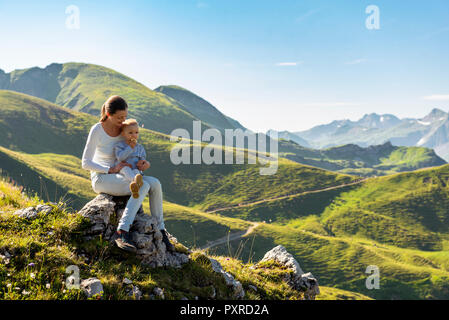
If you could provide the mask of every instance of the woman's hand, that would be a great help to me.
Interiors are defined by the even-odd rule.
[[[137,163],[137,167],[140,171],[144,171],[148,169],[150,167],[150,163],[148,161],[144,160],[139,160]]]
[[[115,166],[110,168],[108,172],[110,174],[116,173],[120,172],[120,171],[123,167],[127,166],[131,168],[133,167],[128,163],[124,161],[122,161]]]

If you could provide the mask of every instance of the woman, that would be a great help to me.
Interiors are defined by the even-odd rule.
[[[125,166],[132,166],[124,161],[114,166],[115,160],[114,147],[117,142],[124,140],[124,138],[120,133],[120,129],[127,116],[127,111],[128,107],[126,101],[122,98],[118,96],[112,96],[102,105],[100,122],[91,127],[84,150],[82,158],[82,168],[91,171],[91,178],[93,190],[97,193],[104,193],[116,196],[132,195],[129,187],[129,183],[123,176],[117,173]],[[143,176],[143,184],[141,187],[138,198],[130,197],[119,223],[116,232],[117,237],[115,241],[118,247],[124,250],[132,252],[136,252],[136,248],[130,238],[129,233],[129,229],[133,222],[136,214],[143,202],[147,193],[149,193],[150,207],[151,215],[156,218],[158,225],[163,237],[163,241],[169,251],[174,251],[174,247],[170,242],[166,233],[163,218],[162,195],[162,190],[161,185],[158,179],[150,176]],[[149,161],[143,161],[137,165],[140,171],[144,171],[150,167]]]

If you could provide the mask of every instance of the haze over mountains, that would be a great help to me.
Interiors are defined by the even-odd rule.
[[[306,147],[318,148],[319,149],[351,143],[364,147],[381,144],[390,141],[393,145],[400,146],[415,146],[432,148],[441,157],[447,161],[449,160],[449,113],[435,107],[428,115],[420,119],[410,118],[406,118],[400,119],[391,114],[385,114],[379,115],[375,113],[367,114],[362,118],[357,121],[346,120],[335,120],[328,124],[316,126],[308,130],[295,132],[281,131],[279,135]],[[269,135],[273,134],[274,130],[270,130],[266,133]]]

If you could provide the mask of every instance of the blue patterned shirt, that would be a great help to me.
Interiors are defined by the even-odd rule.
[[[132,165],[133,169],[137,169],[137,162],[140,160],[146,160],[146,153],[142,145],[138,144],[137,143],[133,150],[125,141],[117,142],[114,148],[114,152],[116,157],[116,164],[120,163],[120,162],[124,161]]]

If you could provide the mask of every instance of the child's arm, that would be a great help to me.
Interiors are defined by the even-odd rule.
[[[146,160],[146,152],[143,146],[141,145],[139,145],[139,152],[138,154],[139,160]]]
[[[139,145],[138,154],[139,162],[138,160],[137,166],[139,170],[144,171],[150,167],[150,163],[146,160],[146,154],[145,150],[142,145]]]
[[[120,162],[124,161],[132,154],[133,150],[130,146],[124,143],[117,143],[114,149],[115,155],[118,162]]]

